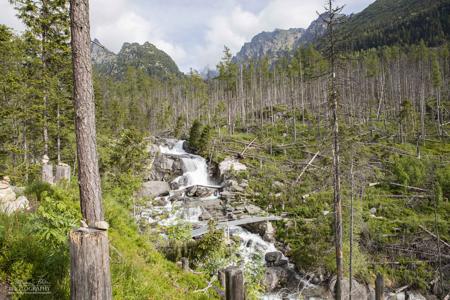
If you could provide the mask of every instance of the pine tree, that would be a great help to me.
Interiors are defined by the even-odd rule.
[[[202,126],[199,120],[194,120],[194,121],[191,127],[189,135],[189,141],[188,139],[189,145],[189,146],[193,148],[196,152],[199,148],[201,135],[201,128]]]

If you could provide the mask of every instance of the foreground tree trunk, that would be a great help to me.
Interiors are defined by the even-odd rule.
[[[70,235],[71,265],[71,300],[112,299],[112,295],[109,262],[109,251],[108,238],[105,225],[103,221],[103,215],[100,180],[96,147],[95,109],[93,94],[92,71],[90,49],[89,0],[70,0],[71,25],[74,86],[74,100],[75,106],[78,167],[81,209],[83,217],[89,226],[72,231]],[[100,231],[97,227],[104,229]]]
[[[76,136],[77,140],[78,168],[81,208],[83,216],[89,225],[94,225],[95,221],[103,221],[103,216],[100,181],[96,143],[95,109],[92,78],[92,71],[90,50],[89,15],[89,0],[71,0],[71,20],[72,46],[74,86],[74,96],[76,120]]]

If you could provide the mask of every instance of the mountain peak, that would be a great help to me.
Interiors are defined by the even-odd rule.
[[[142,44],[142,45],[136,42],[126,42],[122,45],[121,49],[117,55],[112,52],[102,45],[98,39],[94,39],[91,45],[92,60],[94,65],[98,71],[111,75],[122,77],[126,70],[130,67],[145,71],[147,74],[163,78],[170,76],[170,74],[179,74],[180,72],[176,64],[169,55],[164,52],[148,41]]]

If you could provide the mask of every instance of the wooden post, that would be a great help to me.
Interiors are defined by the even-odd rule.
[[[378,300],[384,300],[384,281],[383,276],[379,273],[378,273],[376,278],[375,289],[375,299]]]
[[[245,299],[243,274],[242,270],[236,267],[230,267],[225,270],[226,292],[226,300],[243,300]]]
[[[70,243],[71,265],[71,300],[87,299],[94,300],[108,300],[112,299],[112,295],[109,264],[109,255],[104,255],[104,253],[109,253],[108,236],[107,231],[90,228],[81,228],[78,230],[74,230],[69,234]]]

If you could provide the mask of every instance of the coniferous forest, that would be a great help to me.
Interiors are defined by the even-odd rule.
[[[0,299],[219,299],[236,300],[249,299],[445,299],[450,297],[450,94],[449,1],[404,1],[378,0],[360,13],[344,17],[333,1],[327,1],[325,13],[318,16],[324,30],[313,42],[303,43],[275,55],[238,62],[227,45],[214,73],[181,72],[171,57],[151,44],[125,44],[117,56],[91,37],[88,47],[74,39],[90,32],[79,25],[80,35],[74,32],[87,0],[13,0],[9,2],[26,29],[20,33],[0,23],[0,179]],[[86,261],[73,240],[73,233],[86,234],[99,231],[106,240],[106,259],[108,267],[100,277],[93,267],[79,271],[90,278],[109,278],[110,295],[74,294],[80,287],[73,270]],[[92,83],[89,79],[81,95],[78,88],[90,68],[78,58],[92,59]],[[82,129],[92,118],[91,131]],[[88,212],[92,203],[95,217]],[[32,289],[44,288],[44,294]]]

